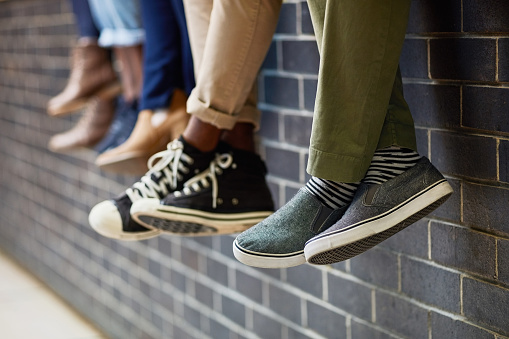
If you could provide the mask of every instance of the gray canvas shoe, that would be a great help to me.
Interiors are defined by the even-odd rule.
[[[380,185],[361,183],[352,202],[342,218],[326,231],[311,239],[305,244],[305,255],[308,262],[313,264],[322,265],[330,264],[346,260],[364,252],[402,230],[428,214],[448,199],[453,192],[451,187],[443,176],[424,156],[414,166],[398,176]]]
[[[346,211],[346,207],[334,210],[323,205],[303,187],[289,202],[273,214],[258,224],[238,235],[233,244],[233,251],[236,258],[246,265],[265,268],[279,268],[295,266],[305,263],[304,248],[306,241],[333,225]]]

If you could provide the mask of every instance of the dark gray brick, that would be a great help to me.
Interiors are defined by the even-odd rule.
[[[322,273],[320,270],[313,266],[309,265],[302,265],[286,269],[287,281],[288,283],[299,288],[306,293],[311,294],[316,297],[321,298],[323,294]]]
[[[303,333],[297,331],[291,328],[286,327],[285,329],[288,333],[288,338],[295,339],[309,339],[317,337],[313,334],[315,333],[309,335],[309,336]]]
[[[495,238],[476,232],[470,230],[433,221],[431,224],[431,259],[444,265],[461,269],[466,271],[473,272],[492,279],[495,275],[495,260],[496,256],[495,249]]]
[[[400,63],[401,73],[404,78],[419,78],[428,79],[428,64],[427,41],[423,39],[406,39],[403,46],[400,58]]]
[[[346,318],[342,315],[325,308],[321,306],[311,302],[307,302],[306,305],[307,309],[308,321],[308,327],[313,330],[327,338],[342,338],[346,337],[347,328],[346,327]]]
[[[305,79],[304,82],[304,108],[309,111],[314,111],[314,107],[316,96],[317,87],[318,81],[316,80],[309,79]]]
[[[285,140],[288,143],[293,144],[298,146],[309,147],[309,143],[311,134],[312,119],[311,117],[292,115],[285,115],[284,118]]]
[[[366,320],[371,320],[371,289],[356,282],[351,281],[329,274],[328,279],[328,290],[329,302],[333,305],[347,312]]]
[[[456,313],[460,313],[460,278],[459,274],[450,272],[425,262],[415,260],[405,257],[401,257],[401,286],[402,292],[410,296],[410,297],[431,305]]]
[[[467,278],[463,278],[463,307],[464,315],[470,320],[476,323],[484,325],[489,329],[493,329],[502,334],[507,336],[509,333],[509,323],[506,316],[509,314],[509,290],[479,281]]]
[[[424,156],[428,156],[428,130],[426,129],[420,128],[416,128],[415,131],[416,136],[417,148],[418,153]]]
[[[172,244],[170,240],[164,237],[158,237],[158,250],[162,253],[169,256],[172,256],[172,252],[171,254],[172,248]]]
[[[465,86],[463,89],[463,109],[462,126],[495,132],[509,132],[509,120],[506,113],[509,108],[509,89],[503,88]]]
[[[240,292],[243,295],[261,304],[262,302],[262,281],[259,279],[245,273],[241,271],[236,271],[236,290]]]
[[[268,184],[269,189],[271,193],[275,206],[276,210],[280,205],[279,196],[279,186],[276,182],[272,181],[269,181]]]
[[[468,183],[463,183],[463,202],[464,206],[463,217],[465,223],[474,227],[492,232],[497,232],[509,235],[509,221],[507,217],[507,209],[509,198],[509,190],[502,188],[490,186],[472,184]]]
[[[301,300],[300,296],[293,294],[271,284],[269,288],[269,300],[270,308],[276,312],[281,316],[295,323],[300,324],[301,322]]]
[[[380,247],[386,248],[395,251],[423,258],[428,257],[428,227],[429,219],[421,219],[419,221],[380,244]]]
[[[460,128],[460,110],[461,106],[460,101],[460,86],[444,85],[418,84],[406,84],[404,87],[405,98],[411,110],[415,125],[421,127],[425,127]]]
[[[494,335],[459,320],[450,318],[441,314],[436,313],[432,312],[431,317],[431,335],[433,338],[468,339],[494,339]]]
[[[297,30],[296,10],[297,4],[293,3],[284,3],[281,8],[278,24],[276,30],[276,34],[296,34]]]
[[[376,247],[350,260],[351,269],[351,273],[363,280],[385,288],[394,289],[398,289],[398,261],[397,256],[389,252]]]
[[[235,238],[230,235],[223,235],[219,237],[220,241],[220,252],[231,259],[234,259],[232,246],[234,239]]]
[[[273,41],[270,46],[261,68],[264,69],[269,69],[274,70],[278,69],[277,48],[277,43]]]
[[[282,41],[283,59],[283,70],[291,72],[296,72],[308,74],[317,74],[319,69],[320,59],[316,42],[314,41]]]
[[[273,175],[286,178],[291,180],[298,181],[299,179],[299,170],[300,166],[299,158],[299,154],[292,151],[267,147],[265,151],[266,159],[266,163],[270,174]]]
[[[212,279],[224,285],[228,285],[228,270],[226,265],[210,258],[207,258],[207,275]]]
[[[269,104],[285,107],[292,108],[299,108],[299,97],[298,80],[294,78],[283,77],[281,76],[277,77],[268,75],[264,77],[264,82],[265,102]]]
[[[497,241],[498,256],[497,254],[498,262],[498,279],[502,282],[509,286],[509,240],[499,239]]]
[[[499,81],[503,81],[505,82],[509,81],[509,40],[507,37],[503,37],[498,40],[498,55],[499,59],[498,62],[499,70],[498,68]]]
[[[230,338],[230,331],[227,327],[213,319],[209,319],[210,327],[210,334],[212,338],[218,338],[216,339],[225,338]]]
[[[441,0],[413,0],[411,5],[409,22],[407,30],[410,33],[441,32],[461,32],[461,0],[439,1]]]
[[[172,270],[171,273],[170,277],[170,282],[172,286],[183,292],[187,291],[186,290],[186,277],[178,271]]]
[[[187,322],[195,328],[198,329],[202,328],[201,327],[201,313],[196,310],[184,304],[184,317],[186,321]]]
[[[241,326],[245,327],[245,306],[242,304],[228,297],[224,296],[222,298],[222,314],[236,323]]]
[[[281,270],[275,269],[258,268],[254,268],[258,271],[267,276],[269,276],[276,279],[281,279]]]
[[[211,308],[215,307],[214,306],[214,292],[212,289],[196,280],[194,283],[195,285],[195,296],[196,300]]]
[[[447,179],[453,190],[453,194],[449,198],[449,199],[438,208],[429,215],[452,221],[454,221],[459,223],[461,219],[461,185],[460,181],[448,178]]]
[[[484,81],[495,81],[496,39],[475,39],[467,38],[463,39],[451,38],[443,38],[441,39],[432,39],[430,42],[430,71],[432,79],[450,79],[461,80]]]
[[[504,182],[509,182],[509,141],[501,140],[500,139],[499,150],[499,166],[500,180]]]
[[[189,267],[191,269],[197,271],[198,269],[198,253],[195,251],[191,249],[182,246],[181,251],[181,262],[185,265]]]
[[[209,236],[204,236],[206,237],[197,237],[186,239],[188,241],[193,241],[193,242],[198,244],[203,247],[212,248],[213,246],[213,240],[212,242],[213,237]]]
[[[426,339],[428,338],[428,313],[426,310],[398,297],[382,292],[377,291],[376,296],[376,322],[378,325],[388,329],[401,335],[415,339],[421,338]]]
[[[262,338],[281,338],[282,334],[282,325],[272,318],[255,311],[253,313],[253,332]]]
[[[496,140],[492,138],[478,136],[457,134],[435,131],[431,131],[431,161],[439,170],[446,174],[496,180]]]
[[[314,34],[314,30],[309,10],[309,8],[306,1],[302,1],[300,5],[301,5],[301,25],[302,33],[305,34]]]
[[[286,187],[285,189],[285,193],[286,201],[284,203],[288,202],[292,197],[296,195],[299,189],[298,189],[291,187]]]
[[[173,334],[174,338],[191,339],[196,339],[194,336],[187,332],[188,328],[188,327],[183,324],[180,326],[177,324],[173,326]]]
[[[357,322],[353,319],[351,323],[351,328],[352,338],[358,338],[381,339],[393,339],[398,337],[382,332],[375,328],[362,323]]]
[[[509,32],[509,24],[507,20],[509,16],[509,2],[502,0],[486,0],[482,1],[476,0],[463,0],[463,30],[466,32],[495,32],[499,33],[504,32]]]
[[[262,114],[260,124],[259,135],[267,139],[275,140],[279,140],[279,116],[276,112],[268,111],[263,111]]]

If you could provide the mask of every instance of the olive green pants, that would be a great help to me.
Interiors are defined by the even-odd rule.
[[[401,76],[398,67],[399,58],[404,40],[411,0],[308,0],[320,56],[320,65],[307,171],[314,176],[340,182],[356,182],[363,178],[369,166],[375,150],[393,145],[416,150],[415,132],[412,117],[403,95]]]

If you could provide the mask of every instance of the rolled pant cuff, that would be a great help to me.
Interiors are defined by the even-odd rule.
[[[239,113],[229,114],[211,107],[205,102],[198,98],[195,91],[193,90],[187,101],[187,112],[197,117],[204,122],[216,126],[217,128],[231,130],[237,122],[244,122],[251,123],[255,126],[255,130],[259,130],[260,112],[256,107],[248,106],[244,106]]]
[[[364,176],[371,162],[371,157],[358,157],[347,155],[336,154],[328,153],[311,148],[309,149],[309,158],[307,168],[307,172],[311,175],[320,178],[340,182],[352,183],[360,181]]]

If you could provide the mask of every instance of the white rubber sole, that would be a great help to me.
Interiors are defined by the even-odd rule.
[[[128,241],[136,241],[149,239],[157,236],[161,234],[161,231],[151,229],[144,232],[124,232],[122,229],[122,222],[119,214],[115,206],[109,201],[104,201],[93,207],[89,215],[89,223],[95,231],[103,236],[114,239]]]
[[[243,264],[250,266],[262,268],[286,268],[300,265],[306,263],[306,261],[303,250],[294,253],[284,254],[269,254],[256,252],[247,250],[238,245],[237,240],[233,241],[233,252],[236,259]]]
[[[134,203],[131,208],[131,215],[135,221],[147,228],[161,230],[167,233],[186,235],[205,235],[226,234],[239,233],[260,222],[273,213],[273,211],[261,211],[230,214],[220,213],[213,213],[190,209],[161,205],[158,199],[142,199]]]
[[[434,185],[418,193],[390,210],[379,215],[352,225],[345,229],[339,230],[334,232],[326,233],[307,243],[304,250],[305,256],[307,261],[313,264],[328,264],[350,258],[386,239],[382,236],[376,240],[376,236],[391,229],[392,227],[401,226],[393,234],[399,231],[428,214],[442,203],[452,194],[453,190],[446,180],[438,182]],[[388,232],[387,237],[393,235]]]

